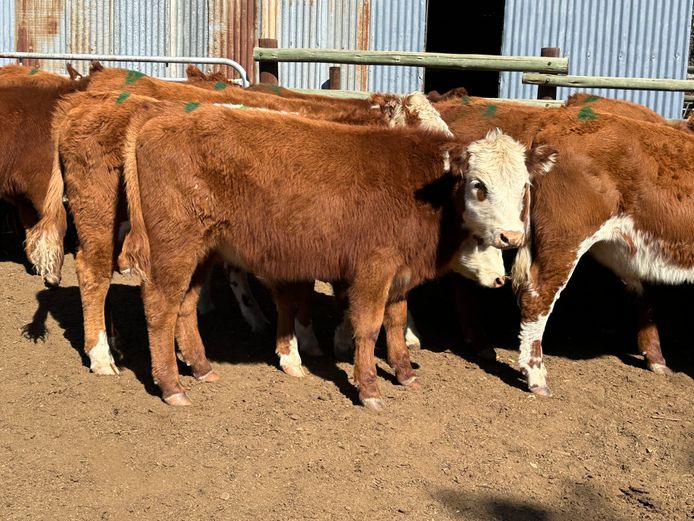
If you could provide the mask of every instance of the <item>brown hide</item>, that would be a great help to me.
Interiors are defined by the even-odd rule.
[[[50,132],[51,117],[56,105],[61,97],[84,86],[85,82],[77,82],[59,77],[63,81],[57,82],[53,78],[37,79],[25,76],[15,77],[6,83],[0,79],[0,118],[3,122],[0,131],[0,141],[3,145],[0,155],[0,197],[11,201],[18,207],[23,224],[27,232],[26,252],[29,258],[49,284],[57,284],[59,280],[59,269],[62,264],[62,239],[66,226],[64,210],[62,204],[62,186],[54,186],[55,197],[48,201],[46,197],[49,190],[54,155]],[[41,267],[40,257],[51,242],[58,258],[51,258],[52,268],[47,271]]]
[[[32,85],[47,85],[57,87],[65,86],[68,90],[71,85],[75,83],[75,80],[56,74],[40,70],[38,68],[15,64],[0,67],[0,86],[8,86],[15,85],[19,86]],[[86,81],[83,80],[78,88],[82,89],[86,87]]]
[[[158,99],[239,104],[251,107],[261,107],[276,111],[289,112],[311,117],[322,118],[353,124],[385,124],[381,110],[370,110],[371,104],[366,100],[356,100],[356,103],[348,104],[330,99],[315,101],[300,99],[287,99],[273,95],[249,91],[245,89],[231,88],[216,90],[203,89],[192,85],[172,83],[142,75],[133,71],[112,68],[93,72],[90,76],[89,91],[120,91],[147,96]],[[336,110],[342,111],[340,115],[336,117]]]
[[[441,135],[406,128],[389,130],[348,126],[262,112],[231,110],[208,105],[187,114],[168,114],[149,119],[137,133],[130,131],[126,149],[126,184],[132,229],[124,244],[123,265],[145,272],[144,299],[150,334],[154,377],[168,403],[188,403],[177,377],[173,355],[173,321],[197,265],[214,252],[264,278],[279,292],[284,283],[318,280],[345,281],[350,285],[351,314],[355,327],[357,351],[355,374],[363,403],[379,399],[372,347],[386,308],[386,326],[403,345],[401,322],[404,329],[404,298],[410,287],[434,276],[448,265],[462,239],[460,175],[443,174],[443,150],[455,145]],[[393,359],[400,382],[406,383],[415,379],[405,351],[403,358]],[[261,151],[272,150],[271,157]]]

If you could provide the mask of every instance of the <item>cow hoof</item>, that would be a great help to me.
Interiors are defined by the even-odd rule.
[[[551,397],[552,395],[550,388],[547,386],[530,386],[529,390],[534,394],[541,396],[547,397]]]
[[[664,364],[656,363],[648,363],[648,369],[656,374],[669,376],[674,374],[672,370]]]
[[[94,374],[102,376],[118,375],[119,371],[115,363],[111,363],[107,365],[96,366],[92,366],[90,369]]]
[[[398,382],[402,385],[411,389],[421,389],[422,387],[417,378],[417,376],[413,376],[405,380]]]
[[[365,408],[376,411],[380,411],[384,410],[385,406],[383,399],[379,398],[365,398],[360,400]]]
[[[281,365],[282,370],[287,374],[294,377],[301,378],[307,375],[306,374],[304,368],[300,365],[292,365],[286,364],[288,365]]]
[[[219,374],[214,371],[215,370],[211,370],[207,373],[199,377],[196,377],[199,381],[207,383],[217,382],[220,378]]]
[[[170,396],[164,398],[164,400],[168,405],[175,406],[188,406],[193,405],[191,401],[184,392],[180,392],[182,393],[177,393]]]

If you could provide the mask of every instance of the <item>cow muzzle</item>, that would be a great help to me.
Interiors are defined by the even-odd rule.
[[[513,231],[500,231],[495,237],[494,246],[500,249],[518,248],[525,244],[525,233],[521,232]]]

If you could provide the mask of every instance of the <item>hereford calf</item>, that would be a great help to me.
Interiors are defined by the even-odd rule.
[[[53,180],[60,189],[54,193],[54,204],[61,204],[63,177],[80,244],[76,259],[76,266],[83,308],[86,351],[90,359],[90,369],[97,374],[117,374],[117,369],[109,348],[105,324],[104,305],[117,253],[119,223],[127,219],[119,189],[123,164],[122,148],[126,129],[133,117],[143,109],[157,104],[156,100],[122,91],[100,93],[88,91],[71,96],[60,104],[53,121],[53,135],[56,143]],[[176,105],[162,105],[161,110],[181,112],[196,110],[201,102],[229,103],[235,99],[235,89],[218,91],[201,89],[179,84],[176,89],[156,91],[170,96],[169,100],[182,100]],[[368,108],[358,111],[353,108],[342,110],[303,102],[302,114],[328,119],[356,121],[358,115],[364,124],[375,120],[384,125],[395,121],[380,111]],[[400,112],[408,114],[408,123],[429,126],[436,125],[447,132],[447,128],[436,112],[420,93],[400,98]],[[231,270],[231,285],[242,312],[251,325],[264,323],[265,319],[246,282],[245,274]],[[150,79],[149,86],[165,82]],[[250,101],[257,103],[265,101],[267,96]],[[307,329],[305,339],[315,338]],[[96,72],[89,77],[100,77]],[[55,255],[62,257],[62,250]]]
[[[531,213],[533,219],[531,241],[519,251],[514,268],[514,281],[517,286],[522,317],[520,367],[527,376],[530,389],[537,394],[550,395],[542,355],[542,339],[546,323],[561,292],[566,285],[582,255],[589,252],[601,263],[612,270],[635,292],[642,293],[644,281],[674,284],[694,281],[694,174],[690,166],[694,160],[694,137],[664,125],[604,114],[586,119],[579,110],[567,109],[546,114],[535,140],[540,143],[550,143],[559,149],[561,159],[551,173],[536,180],[533,185],[534,196]],[[667,368],[660,350],[657,331],[651,317],[646,315],[642,319],[639,341],[651,369],[659,373]]]
[[[402,333],[405,325],[407,293],[412,287],[449,269],[465,238],[472,236],[489,245],[501,236],[521,237],[525,226],[521,218],[524,190],[531,173],[546,169],[553,160],[552,150],[544,147],[529,151],[498,131],[466,149],[443,134],[405,128],[388,130],[348,126],[276,114],[206,106],[188,114],[164,115],[149,119],[139,131],[131,133],[126,149],[126,188],[132,227],[121,254],[123,265],[142,274],[154,378],[168,404],[183,405],[190,403],[178,379],[174,350],[176,322],[189,313],[201,281],[201,266],[212,252],[269,280],[277,296],[285,285],[314,279],[346,282],[356,343],[355,378],[362,404],[379,410],[383,405],[376,378],[374,345],[382,320],[387,331],[389,359],[401,384],[412,385],[416,381]],[[283,355],[287,355],[294,325],[278,316],[278,339],[286,339]],[[206,361],[198,336],[198,355],[190,359]],[[269,162],[264,149],[274,151]]]

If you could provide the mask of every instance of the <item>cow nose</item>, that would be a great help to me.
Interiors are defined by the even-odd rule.
[[[497,241],[497,247],[502,248],[506,248],[519,247],[523,245],[524,241],[524,232],[504,231],[499,234]]]
[[[493,288],[498,288],[502,287],[505,283],[505,278],[504,276],[500,276],[494,279]]]

